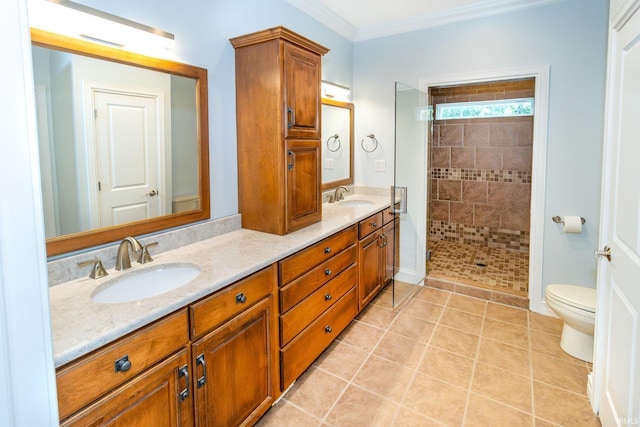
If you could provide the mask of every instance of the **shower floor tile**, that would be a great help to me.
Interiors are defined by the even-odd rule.
[[[466,285],[470,285],[488,290],[502,292],[526,297],[528,293],[528,283],[529,263],[528,254],[497,248],[491,248],[445,241],[436,241],[429,244],[432,253],[431,261],[427,262],[427,277],[443,279]]]

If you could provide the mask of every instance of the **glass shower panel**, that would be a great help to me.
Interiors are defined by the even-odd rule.
[[[394,247],[393,266],[393,303],[394,307],[401,303],[415,289],[415,285],[422,285],[425,277],[426,232],[428,151],[428,141],[432,112],[429,106],[427,94],[409,86],[396,82],[395,93],[395,127],[394,184],[392,195],[395,201],[400,201],[400,195],[405,194],[403,213],[399,213],[399,232],[393,233],[394,239],[388,243]]]

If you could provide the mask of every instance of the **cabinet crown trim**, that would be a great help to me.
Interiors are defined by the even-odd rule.
[[[281,39],[293,43],[320,55],[323,55],[329,52],[329,49],[306,38],[282,26],[276,27],[233,38],[229,39],[234,48],[238,48],[247,46],[272,40]]]

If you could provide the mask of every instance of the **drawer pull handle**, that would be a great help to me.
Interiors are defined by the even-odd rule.
[[[327,254],[331,253],[331,248],[329,247],[325,247],[324,249],[324,253]]]
[[[236,303],[238,304],[242,304],[246,302],[247,298],[245,294],[244,293],[240,293],[236,295]]]
[[[332,298],[331,294],[326,294],[324,298],[325,300],[326,301],[330,301]]]
[[[128,356],[125,356],[115,361],[115,372],[124,372],[128,371],[131,367],[131,363],[128,358]]]
[[[179,377],[185,377],[185,389],[183,390],[179,393],[180,401],[183,401],[187,399],[189,395],[189,385],[190,381],[189,380],[188,365],[183,365],[185,366],[180,367],[178,373],[179,373]]]
[[[326,269],[325,271],[325,275],[328,276],[329,276],[333,273],[332,272],[330,269]]]
[[[377,223],[376,222],[372,222],[369,224],[373,227],[377,227]]]
[[[206,381],[206,365],[205,361],[204,354],[200,354],[196,359],[196,365],[202,365],[203,369],[203,375],[197,379],[197,387],[200,388],[205,385]]]
[[[332,331],[332,330],[331,326],[326,326],[325,329],[325,333],[331,333]]]

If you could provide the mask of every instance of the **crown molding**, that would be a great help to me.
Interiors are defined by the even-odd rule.
[[[357,29],[341,17],[322,4],[319,0],[286,0],[286,2],[305,13],[349,40],[354,41],[357,34]]]

